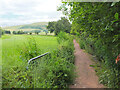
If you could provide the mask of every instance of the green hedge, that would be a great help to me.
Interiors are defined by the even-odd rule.
[[[120,14],[119,12],[120,2],[88,2],[90,3],[84,2],[66,2],[60,7],[62,11],[67,13],[68,12],[69,20],[71,20],[72,24],[71,31],[72,34],[76,34],[77,37],[78,35],[80,42],[80,47],[84,49],[90,53],[96,55],[101,63],[101,65],[102,65],[100,69],[97,69],[98,74],[100,77],[100,82],[111,88],[116,88],[120,87],[120,60],[116,65],[115,60],[120,52],[120,29],[119,31],[120,25]],[[67,9],[68,7],[65,7],[65,5],[67,6],[68,4],[69,8],[71,9]],[[68,11],[66,10],[70,10]]]

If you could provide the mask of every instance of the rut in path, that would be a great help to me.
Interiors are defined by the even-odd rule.
[[[74,84],[69,86],[71,88],[103,88],[105,87],[101,84],[99,84],[98,78],[94,70],[95,69],[89,66],[93,64],[91,60],[90,59],[90,58],[87,53],[85,53],[81,48],[80,50],[79,44],[75,41],[77,40],[73,40],[74,45],[75,49],[75,54],[74,52],[75,58],[75,64],[76,68],[77,76],[75,80]]]

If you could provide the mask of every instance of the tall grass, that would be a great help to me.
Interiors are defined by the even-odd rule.
[[[60,45],[59,45],[58,49],[52,52],[48,55],[40,60],[40,65],[37,67],[36,68],[34,78],[35,78],[34,81],[34,87],[37,88],[67,88],[69,84],[71,84],[72,83],[75,76],[73,71],[74,69],[74,57],[73,52],[74,48],[73,46],[72,39],[66,34],[62,32],[58,35],[58,40]],[[61,35],[63,35],[63,34],[67,36],[68,37],[65,41],[63,36],[62,38],[61,37]],[[64,44],[63,45],[63,41],[62,41],[63,40],[64,40]],[[62,40],[59,40],[61,39],[62,39]]]
[[[59,45],[57,49],[51,51],[50,54],[47,55],[39,59],[35,60],[36,62],[35,64],[29,65],[29,69],[28,70],[26,69],[27,65],[27,60],[38,55],[42,53],[42,49],[37,45],[37,40],[33,38],[24,44],[23,44],[22,48],[17,48],[18,51],[20,51],[22,52],[12,56],[10,56],[6,59],[7,61],[8,62],[4,61],[3,68],[3,77],[2,75],[3,83],[3,88],[64,88],[68,87],[69,84],[72,83],[72,82],[74,78],[74,71],[73,73],[74,67],[74,57],[73,53],[74,47],[73,48],[72,38],[68,35],[62,32],[61,32],[59,36],[58,37]],[[67,38],[68,39],[61,38],[61,34],[62,36],[64,34]],[[19,57],[21,58],[16,58]],[[64,44],[63,42],[64,40]],[[52,41],[51,42],[52,44]],[[39,49],[41,50],[38,50]],[[5,55],[5,52],[4,53]],[[37,66],[36,64],[37,63]],[[17,65],[14,65],[15,64]]]
[[[29,85],[25,84],[28,86],[24,86],[25,83],[29,82],[29,81],[25,82],[26,81],[20,79],[25,79],[22,77],[27,77],[28,81],[30,77],[30,81],[31,82],[32,82],[31,79],[32,81],[31,77],[32,77],[30,73],[32,72],[30,70],[26,71],[27,64],[27,60],[30,60],[28,59],[32,57],[30,57],[25,60],[22,60],[26,58],[25,56],[23,59],[23,55],[25,54],[21,54],[21,49],[22,50],[24,50],[22,53],[25,53],[25,49],[26,50],[30,50],[34,52],[35,51],[34,49],[36,48],[34,44],[33,43],[37,42],[36,43],[37,45],[37,49],[41,49],[40,53],[43,53],[47,51],[51,51],[52,49],[56,49],[57,46],[56,37],[48,36],[50,37],[44,36],[33,36],[33,37],[35,40],[35,42],[32,41],[34,40],[31,40],[31,43],[26,38],[30,38],[30,36],[22,35],[14,35],[16,36],[12,35],[10,36],[4,35],[6,36],[2,36],[2,49],[1,47],[2,51],[2,74],[3,84],[2,82],[3,87],[9,88],[10,87],[19,87],[17,88],[32,87],[31,84]],[[29,48],[27,49],[26,47],[28,46]],[[51,42],[53,43],[50,43]],[[17,82],[19,83],[16,83]]]

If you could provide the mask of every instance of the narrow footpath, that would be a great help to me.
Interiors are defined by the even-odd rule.
[[[74,82],[74,84],[69,86],[71,88],[106,88],[101,84],[99,84],[98,77],[95,72],[93,67],[91,67],[89,66],[93,64],[93,63],[90,59],[89,55],[86,53],[81,49],[80,50],[79,44],[75,41],[77,40],[73,40],[74,45],[75,49],[75,54],[74,52],[75,58],[75,64],[76,68],[77,76]]]

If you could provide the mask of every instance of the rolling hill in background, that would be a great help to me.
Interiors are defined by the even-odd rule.
[[[39,31],[47,30],[46,27],[48,24],[48,22],[38,22],[36,23],[28,24],[15,26],[4,27],[3,29],[5,30],[14,31],[19,31],[20,30],[24,31],[28,31],[41,30]]]

